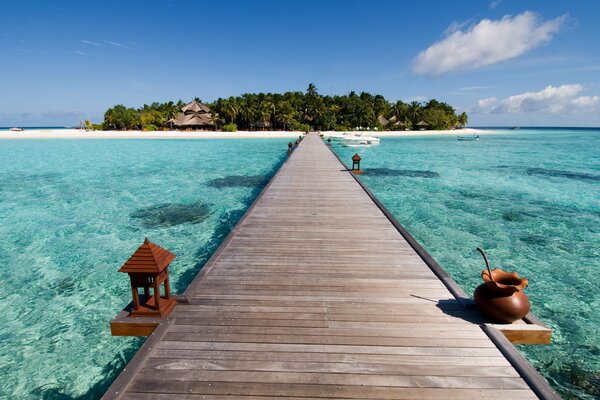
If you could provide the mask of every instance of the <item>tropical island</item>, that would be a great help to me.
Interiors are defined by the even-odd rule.
[[[432,99],[423,103],[416,101],[406,103],[400,100],[394,102],[386,100],[382,95],[365,92],[358,94],[353,91],[346,95],[320,95],[315,85],[310,83],[305,93],[297,91],[281,93],[250,93],[218,99],[211,103],[204,103],[198,98],[187,104],[182,101],[146,104],[139,108],[135,108],[117,105],[107,110],[104,115],[104,121],[100,124],[92,124],[89,120],[82,123],[86,129],[101,130],[140,130],[145,131],[168,130],[221,130],[227,132],[242,130],[250,131],[263,130],[299,131],[321,130],[325,131],[374,130],[447,130],[465,126],[468,120],[467,113],[457,114],[455,109],[449,104]]]

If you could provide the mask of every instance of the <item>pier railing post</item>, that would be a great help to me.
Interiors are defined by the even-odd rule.
[[[352,158],[352,170],[351,168],[352,173],[357,174],[355,175],[362,174],[363,174],[363,172],[360,168],[360,164],[361,158],[356,152],[355,154]]]

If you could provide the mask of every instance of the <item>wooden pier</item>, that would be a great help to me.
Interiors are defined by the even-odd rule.
[[[465,294],[343,165],[316,134],[308,134],[182,296],[169,317],[164,318],[105,395],[104,399],[264,399],[268,398],[423,399],[508,399],[559,398],[494,325],[486,325],[479,312],[469,306]],[[522,331],[532,330],[532,325],[524,321]]]

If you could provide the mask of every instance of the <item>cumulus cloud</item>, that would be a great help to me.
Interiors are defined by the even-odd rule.
[[[491,98],[487,98],[479,100],[475,106],[471,107],[470,111],[474,113],[487,113],[491,112],[492,109],[498,105],[498,99],[495,97],[489,97]]]
[[[596,112],[597,107],[600,103],[600,96],[578,96],[585,88],[579,84],[567,84],[556,87],[550,85],[539,91],[535,92],[527,92],[511,96],[501,100],[494,97],[479,100],[476,105],[470,111],[477,113],[521,113],[538,112],[555,114],[574,113],[589,113]]]
[[[431,76],[436,76],[455,71],[473,69],[515,58],[539,46],[548,43],[564,22],[567,17],[566,15],[547,21],[541,21],[537,14],[530,12],[525,12],[515,16],[506,16],[499,20],[484,19],[475,25],[464,31],[460,29],[455,30],[453,22],[452,29],[447,30],[447,36],[440,41],[435,43],[420,53],[413,61],[413,72]]]

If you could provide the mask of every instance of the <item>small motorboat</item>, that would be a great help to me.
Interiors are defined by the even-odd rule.
[[[333,132],[326,135],[326,136],[334,141],[336,141],[341,140],[350,136],[352,136],[352,134],[348,132]]]
[[[474,135],[470,136],[459,136],[456,138],[460,141],[472,141],[479,140],[480,136],[478,135]]]
[[[375,144],[380,144],[380,139],[376,137],[372,136],[368,136],[357,134],[358,135],[344,137],[342,140],[343,145],[352,147],[361,146],[369,146]]]
[[[13,127],[9,129],[9,131],[18,132],[24,131],[24,129],[22,128],[17,127]]]

